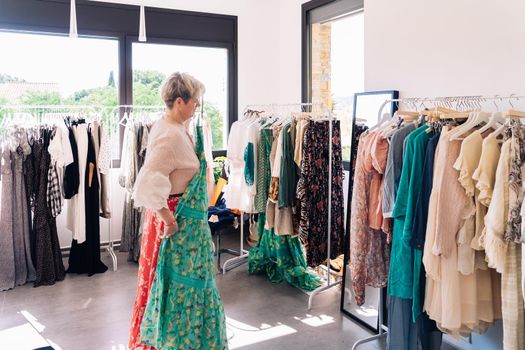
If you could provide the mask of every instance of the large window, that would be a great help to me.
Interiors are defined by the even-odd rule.
[[[146,7],[147,43],[138,43],[139,6],[81,0],[77,0],[77,18],[79,38],[71,39],[67,36],[69,31],[70,2],[61,0],[3,0],[0,15],[0,104],[74,104],[111,106],[135,104],[148,105],[160,105],[159,86],[165,76],[175,71],[186,71],[199,79],[206,85],[205,104],[206,113],[213,128],[214,150],[225,150],[228,129],[237,118],[237,17],[233,16]],[[119,147],[115,146],[114,156],[118,159]]]
[[[228,53],[226,49],[162,44],[132,43],[133,60],[132,64],[133,70],[133,104],[138,105],[157,105],[162,104],[159,93],[159,87],[162,81],[170,74],[176,71],[188,72],[204,83],[206,90],[204,97],[204,106],[205,116],[212,128],[213,138],[213,150],[226,149],[228,118],[228,78]]]
[[[308,31],[305,56],[306,62],[305,72],[306,78],[303,82],[303,99],[315,103],[324,103],[341,122],[341,129],[343,153],[346,168],[350,159],[350,152],[352,129],[352,117],[354,93],[364,91],[364,21],[363,2],[356,0],[337,0],[335,1],[326,1],[325,5],[313,9],[307,13],[307,27]]]
[[[0,32],[0,70],[0,105],[10,104],[39,105],[56,105],[60,104],[75,105],[95,105],[114,106],[118,104],[118,83],[119,79],[118,40],[91,38],[81,38],[74,40],[64,36],[27,34],[12,32]]]

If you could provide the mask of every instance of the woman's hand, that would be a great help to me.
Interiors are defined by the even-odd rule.
[[[178,225],[176,221],[176,219],[170,210],[166,208],[162,208],[157,211],[158,216],[164,223],[164,227],[163,231],[159,234],[160,238],[166,238],[171,236],[178,231]]]
[[[175,218],[170,222],[164,223],[164,229],[160,236],[161,239],[167,238],[171,236],[177,232],[178,230],[178,225],[176,220]]]

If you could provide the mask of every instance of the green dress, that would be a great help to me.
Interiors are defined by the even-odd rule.
[[[259,221],[258,229],[259,239],[258,244],[249,251],[248,264],[248,269],[249,273],[266,273],[272,283],[279,283],[285,280],[289,283],[297,287],[307,290],[312,290],[316,288],[320,285],[320,280],[314,275],[308,272],[304,249],[299,237],[293,237],[289,235],[275,235],[273,229],[269,230],[264,228],[266,219],[265,211],[259,214],[258,223]],[[261,139],[259,145],[259,156],[258,177],[257,190],[262,189],[264,193],[268,193],[271,178],[270,169],[270,154],[273,138],[271,129],[263,129],[261,132]],[[266,202],[268,197],[261,199]],[[258,207],[262,207],[261,202]]]
[[[161,241],[156,271],[140,330],[142,343],[154,347],[158,350],[179,349],[191,349],[222,350],[228,348],[224,309],[215,281],[216,269],[214,263],[214,247],[207,219],[208,205],[206,177],[206,160],[204,155],[202,126],[198,125],[196,131],[195,149],[200,161],[200,170],[194,177],[180,200],[175,212],[179,229],[174,235]]]
[[[408,135],[405,141],[405,146],[403,160],[403,166],[396,199],[392,216],[394,220],[393,234],[388,285],[388,294],[400,298],[409,299],[413,299],[413,250],[410,243],[410,237],[405,231],[405,221],[409,204],[409,200],[411,181],[412,167],[414,160],[414,142],[417,136],[425,132],[428,126],[425,124]]]

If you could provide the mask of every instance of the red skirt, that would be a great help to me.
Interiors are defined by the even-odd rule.
[[[138,348],[146,350],[154,350],[153,347],[142,345],[140,341],[140,326],[147,303],[148,297],[155,274],[160,243],[159,235],[163,232],[164,226],[163,221],[158,219],[154,211],[148,209],[145,214],[144,231],[142,235],[141,248],[139,262],[138,278],[136,299],[134,303],[131,324],[128,348],[133,350]],[[168,208],[173,213],[178,204],[180,197],[168,198]]]

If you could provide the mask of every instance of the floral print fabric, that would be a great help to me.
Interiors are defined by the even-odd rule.
[[[307,248],[307,265],[314,267],[324,262],[327,258],[327,235],[328,219],[327,215],[328,197],[329,141],[329,121],[310,121],[308,127],[305,132],[304,139],[301,177],[298,186],[301,204],[301,224],[302,237],[306,236]],[[344,212],[342,152],[340,138],[340,121],[332,121],[333,132],[332,137],[332,166],[331,241],[330,258],[335,258],[342,253],[344,244]]]
[[[313,290],[319,286],[320,282],[318,278],[307,271],[307,267],[305,253],[299,237],[293,237],[289,235],[284,235],[280,236],[275,234],[274,229],[267,229],[263,223],[266,222],[266,213],[259,214],[258,223],[259,221],[258,230],[259,240],[258,244],[249,251],[248,264],[248,269],[249,273],[266,273],[272,283],[279,283],[285,280],[289,283],[299,288],[307,290]],[[260,152],[258,157],[259,163],[263,163],[260,168],[265,170],[265,174],[258,172],[258,177],[262,177],[262,181],[258,179],[259,188],[263,188],[266,194],[271,182],[270,169],[271,153],[272,145],[274,140],[272,130],[268,129],[263,129],[261,133],[261,140],[259,144]]]
[[[224,311],[222,303],[215,281],[216,270],[214,264],[214,247],[207,219],[208,203],[206,175],[206,160],[204,155],[202,127],[197,125],[195,148],[200,160],[200,170],[194,177],[180,200],[175,212],[179,229],[174,235],[162,241],[159,250],[157,267],[140,330],[141,341],[145,344],[160,349],[193,349],[222,350],[228,348]]]
[[[139,263],[137,290],[136,299],[133,308],[129,341],[128,345],[131,350],[140,347],[145,350],[150,350],[154,348],[140,344],[140,324],[142,320],[147,302],[150,289],[154,279],[160,243],[159,235],[163,232],[164,226],[163,221],[158,219],[154,211],[147,210],[145,216],[144,231],[142,235]],[[178,198],[171,198],[167,200],[170,211],[175,211],[179,200]]]
[[[511,129],[511,146],[509,184],[509,203],[508,220],[504,236],[504,240],[517,243],[521,242],[521,223],[522,219],[521,214],[521,207],[524,195],[522,184],[522,166],[525,160],[525,133],[522,126],[514,124]]]
[[[359,143],[355,165],[355,169],[351,202],[350,243],[350,267],[352,282],[352,286],[357,304],[362,305],[365,300],[365,286],[367,285],[378,288],[385,287],[387,283],[390,248],[386,241],[386,235],[380,230],[374,230],[369,227],[369,209],[370,187],[372,175],[366,165],[367,158],[367,154],[376,138],[375,133],[361,135]]]

